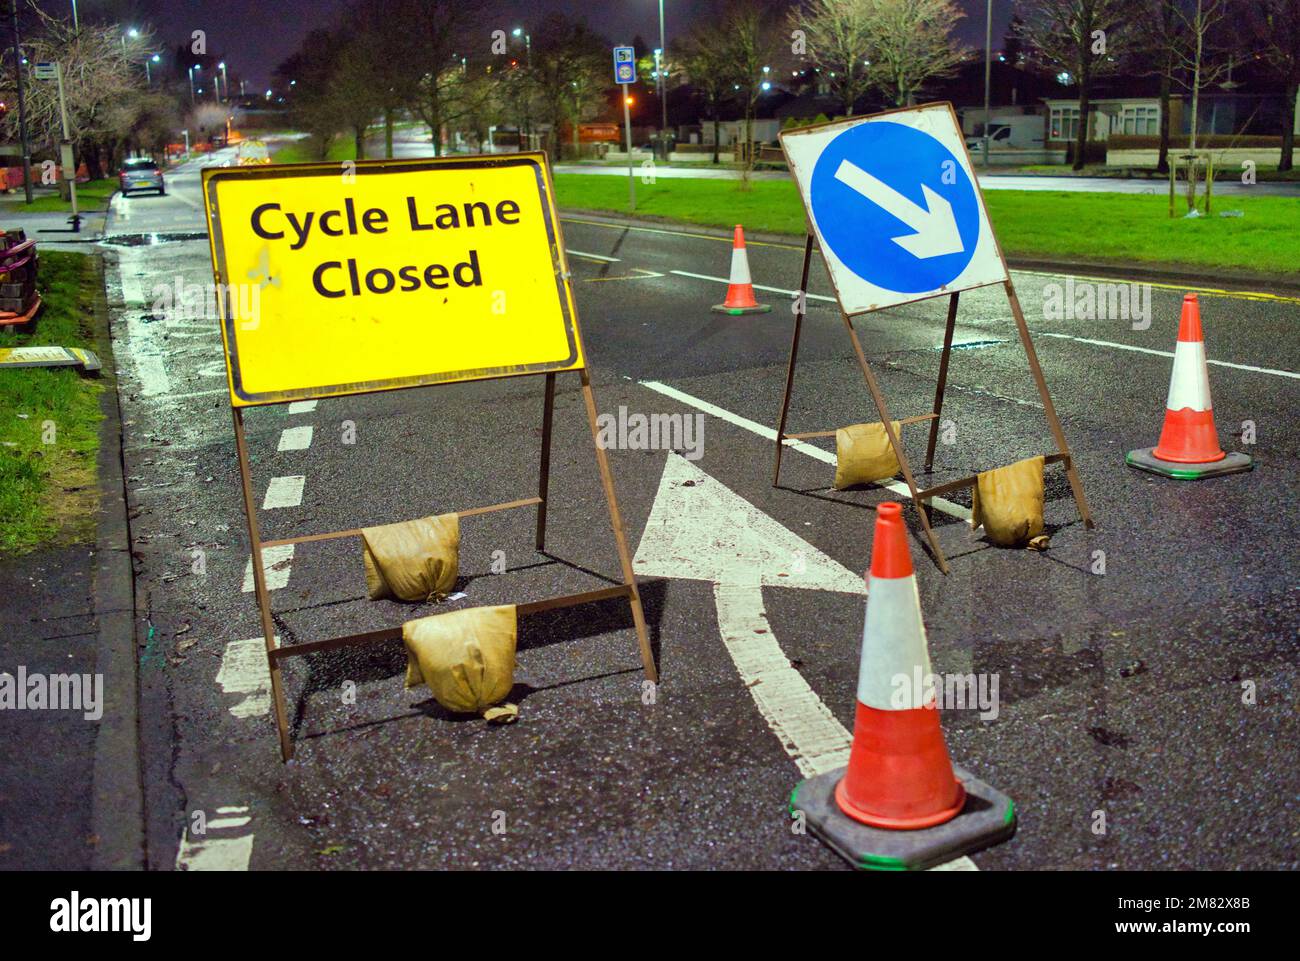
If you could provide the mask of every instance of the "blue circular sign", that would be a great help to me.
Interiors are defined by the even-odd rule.
[[[813,172],[810,190],[812,212],[825,244],[851,272],[877,287],[907,294],[937,290],[957,279],[973,258],[979,237],[980,215],[975,189],[963,165],[943,144],[930,135],[898,122],[876,121],[857,125],[834,138],[821,153]]]

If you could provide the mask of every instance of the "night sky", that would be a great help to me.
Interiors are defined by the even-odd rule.
[[[255,89],[265,85],[277,65],[294,52],[308,30],[327,24],[344,4],[341,0],[126,0],[125,7],[138,9],[142,16],[154,24],[168,49],[189,38],[192,29],[206,29],[210,52],[226,57],[232,68]],[[658,0],[500,0],[502,24],[484,22],[485,39],[497,27],[504,29],[536,23],[546,12],[557,11],[575,17],[585,16],[592,27],[615,41],[629,41],[639,32],[650,46],[658,46]],[[665,0],[665,15],[668,38],[695,25],[703,5],[692,0]],[[963,42],[975,47],[983,47],[984,3],[979,0],[957,0],[968,14],[957,31]],[[1011,0],[994,0],[994,43],[996,49],[1010,16]],[[94,6],[94,0],[83,0],[82,9]],[[46,7],[51,9],[63,0],[49,0]]]

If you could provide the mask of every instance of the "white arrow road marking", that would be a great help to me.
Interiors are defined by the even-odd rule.
[[[633,561],[637,574],[712,581],[720,636],[756,706],[804,777],[811,777],[846,766],[853,738],[784,655],[766,617],[762,587],[772,586],[866,594],[865,581],[677,454],[669,452],[655,501]],[[934,870],[978,870],[968,858],[959,858]]]
[[[894,242],[920,260],[962,252],[964,248],[950,203],[925,184],[920,184],[927,207],[923,208],[848,160],[843,160],[835,175],[837,179],[911,228],[915,234],[892,238]]]

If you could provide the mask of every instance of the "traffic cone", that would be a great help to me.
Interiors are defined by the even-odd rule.
[[[885,503],[878,506],[862,646],[853,743],[846,773],[835,789],[836,802],[845,814],[865,824],[892,829],[916,829],[937,825],[956,816],[965,802],[965,791],[954,776],[941,728],[933,690],[925,687],[932,675],[917,586],[899,503]],[[906,678],[905,697],[899,695],[896,680]]]
[[[945,745],[931,681],[931,668],[916,581],[900,505],[889,501],[877,509],[858,685],[854,733],[847,767],[820,774],[796,786],[789,803],[792,817],[802,815],[811,831],[857,868],[888,870],[924,869],[1009,838],[1015,831],[1014,806],[1010,799],[969,773],[953,766]]]
[[[1213,414],[1203,333],[1197,295],[1189,292],[1184,297],[1163,429],[1156,447],[1130,451],[1125,461],[1136,468],[1180,479],[1196,479],[1247,470],[1253,465],[1249,454],[1226,454],[1219,444]]]
[[[728,292],[724,303],[713,307],[712,311],[736,315],[764,313],[771,310],[770,305],[759,304],[755,298],[747,256],[742,225],[736,225],[734,233],[732,261]]]

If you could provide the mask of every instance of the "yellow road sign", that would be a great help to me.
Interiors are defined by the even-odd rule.
[[[564,254],[557,242],[557,216],[544,153],[524,153],[498,157],[334,163],[205,169],[203,183],[232,405],[245,406],[483,378],[581,369],[584,361]]]

